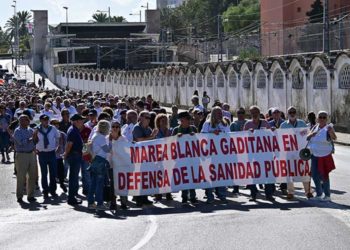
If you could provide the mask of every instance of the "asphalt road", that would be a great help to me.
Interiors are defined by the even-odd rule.
[[[336,146],[335,158],[337,169],[330,174],[332,194],[332,202],[326,203],[305,200],[300,184],[296,184],[297,200],[288,202],[283,196],[277,196],[276,203],[267,202],[259,195],[257,203],[249,202],[247,190],[241,190],[240,198],[234,198],[230,195],[228,204],[223,204],[218,201],[210,205],[205,204],[203,197],[205,193],[201,190],[197,191],[200,204],[182,206],[180,194],[174,194],[175,201],[158,203],[143,209],[136,208],[131,204],[131,209],[127,211],[118,210],[116,215],[108,211],[98,214],[88,211],[86,201],[80,206],[74,208],[66,204],[66,195],[58,191],[59,197],[45,203],[38,192],[38,202],[32,204],[26,203],[21,206],[16,202],[15,191],[16,180],[13,174],[13,164],[0,164],[0,249],[211,249],[350,249],[350,170],[349,166],[350,156],[350,147]]]
[[[248,202],[247,190],[242,190],[239,198],[229,197],[229,204],[223,204],[218,201],[211,205],[204,204],[204,194],[201,190],[197,192],[201,202],[194,206],[190,205],[184,206],[180,203],[181,199],[179,193],[175,194],[175,201],[158,203],[143,209],[135,208],[131,203],[131,209],[127,211],[118,210],[115,215],[109,211],[98,214],[88,211],[86,200],[82,205],[75,208],[69,206],[65,203],[67,195],[59,193],[59,198],[51,200],[45,204],[38,191],[38,202],[33,204],[26,203],[21,206],[16,203],[15,192],[15,184],[16,180],[13,176],[13,165],[0,165],[0,249],[92,249],[96,248],[113,249],[282,249],[350,249],[350,188],[349,184],[350,172],[348,165],[350,151],[348,147],[337,146],[335,157],[337,169],[331,174],[332,202],[328,203],[309,201],[304,198],[299,184],[297,191],[298,196],[296,201],[288,201],[279,196],[274,204],[261,199],[256,203]]]

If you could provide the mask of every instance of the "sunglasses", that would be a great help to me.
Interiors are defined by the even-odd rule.
[[[120,128],[120,126],[112,126],[112,128]]]
[[[325,116],[319,116],[318,119],[327,119],[327,117]]]
[[[296,114],[296,111],[291,111],[289,112],[287,113],[289,114]]]

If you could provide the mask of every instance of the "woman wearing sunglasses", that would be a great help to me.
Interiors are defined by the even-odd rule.
[[[111,139],[113,144],[122,141],[126,142],[128,140],[123,136],[121,134],[121,125],[119,121],[117,120],[113,120],[111,124],[110,140]],[[114,191],[113,167],[109,169],[110,187],[111,186],[110,192],[111,200],[111,210],[116,210],[116,197]],[[127,196],[122,196],[120,197],[121,201],[121,209],[125,210],[128,209],[127,202]],[[110,158],[111,166],[113,166],[113,159],[114,160],[118,161],[119,160],[114,158],[113,153]]]
[[[311,163],[311,170],[312,178],[315,184],[317,197],[316,195],[315,200],[331,201],[330,194],[330,188],[329,173],[336,168],[332,156],[333,149],[334,151],[332,140],[336,140],[336,135],[332,124],[327,124],[328,117],[328,113],[325,111],[319,111],[318,114],[317,123],[316,125],[308,136],[308,140],[310,140],[309,146],[312,154]],[[323,192],[325,196],[323,198]]]

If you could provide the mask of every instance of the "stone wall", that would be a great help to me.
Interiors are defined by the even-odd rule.
[[[68,72],[61,71],[56,75],[56,79],[61,87],[67,87],[67,74],[69,78],[69,88],[87,91],[98,91],[115,95],[144,96],[149,93],[162,103],[167,105],[176,104],[182,106],[189,106],[192,94],[197,89],[202,96],[203,91],[207,91],[213,102],[216,99],[230,104],[232,111],[241,106],[248,108],[252,105],[257,105],[261,107],[262,111],[266,112],[269,107],[278,107],[284,111],[291,105],[295,105],[304,119],[308,111],[324,110],[330,112],[332,120],[340,128],[346,129],[350,128],[350,59],[348,53],[337,53],[327,58],[324,54],[281,58],[268,58],[262,61],[238,61],[190,66],[172,66],[142,71],[126,71],[83,69],[72,69]]]

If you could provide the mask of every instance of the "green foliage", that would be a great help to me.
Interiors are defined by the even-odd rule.
[[[94,22],[99,23],[105,23],[109,21],[108,17],[106,13],[96,13],[92,15],[92,17],[94,21]]]
[[[113,16],[112,21],[112,22],[119,23],[126,22],[126,19],[122,16]]]
[[[200,37],[211,36],[215,36],[217,33],[217,24],[218,20],[217,16],[222,14],[229,6],[236,4],[239,0],[188,0],[182,5],[177,8],[173,9],[163,9],[161,13],[161,25],[164,30],[169,28],[173,31],[175,36],[180,40],[184,36],[188,36],[192,26],[192,35]]]
[[[323,22],[323,13],[324,11],[323,6],[321,0],[315,0],[315,1],[311,6],[311,10],[305,14],[309,17],[309,22],[312,23],[318,23]]]
[[[1,28],[0,26],[0,54],[4,53],[8,53],[10,46],[10,42],[8,34],[5,33]]]
[[[243,0],[236,6],[231,6],[223,13],[223,17],[224,31],[227,32],[234,32],[239,30],[260,20],[260,4],[259,0]]]
[[[249,49],[244,49],[240,51],[238,58],[240,60],[248,60],[246,59],[253,60],[257,60],[261,59],[261,56],[259,52],[256,48],[247,48]]]

